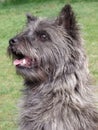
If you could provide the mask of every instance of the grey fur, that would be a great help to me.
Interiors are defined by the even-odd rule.
[[[24,31],[10,40],[10,44],[8,48],[8,53],[12,56],[14,60],[19,57],[19,54],[21,54],[32,58],[32,60],[36,59],[37,64],[32,66],[31,68],[23,68],[15,67],[18,73],[23,76],[24,80],[24,84],[25,88],[23,92],[23,97],[21,100],[21,105],[20,118],[19,122],[20,130],[98,130],[98,112],[93,100],[92,93],[90,89],[89,80],[89,74],[87,62],[85,54],[82,43],[83,42],[79,32],[79,28],[76,22],[75,17],[70,5],[66,5],[61,11],[57,19],[53,21],[45,19],[40,19],[36,17],[33,17],[29,15],[27,16],[28,20],[27,27]],[[43,30],[45,30],[44,34],[36,34],[38,33]]]

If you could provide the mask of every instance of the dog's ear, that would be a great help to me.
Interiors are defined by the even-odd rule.
[[[36,21],[37,19],[37,17],[33,16],[30,14],[26,14],[27,19],[27,23],[29,23],[33,21]]]
[[[65,5],[62,9],[57,19],[56,18],[56,22],[59,26],[63,26],[64,28],[65,30],[66,28],[67,33],[72,37],[75,39],[77,39],[77,36],[79,28],[77,24],[75,15],[70,5],[68,4],[69,5]]]

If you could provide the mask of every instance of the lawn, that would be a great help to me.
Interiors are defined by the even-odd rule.
[[[10,5],[4,6],[0,5],[0,69],[1,67],[0,76],[0,84],[1,82],[0,89],[0,130],[16,130],[17,128],[16,121],[17,123],[17,115],[18,111],[17,106],[18,100],[20,96],[20,91],[22,88],[22,81],[21,77],[16,76],[14,69],[11,62],[7,56],[6,53],[6,49],[8,45],[8,40],[20,31],[25,25],[25,23],[26,19],[25,14],[29,12],[35,15],[42,17],[55,17],[61,8],[66,3],[55,0],[55,1],[46,2],[42,3],[29,3],[17,5]],[[82,30],[82,34],[85,40],[85,46],[89,61],[89,67],[93,80],[93,82],[96,86],[98,83],[98,2],[79,2],[75,3],[75,2],[71,4],[76,13],[77,17],[78,20]]]

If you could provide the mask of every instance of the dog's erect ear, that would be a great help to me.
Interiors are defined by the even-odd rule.
[[[37,19],[37,17],[33,16],[30,14],[26,14],[27,18],[27,23],[29,23],[33,21],[36,21]]]
[[[68,4],[69,5],[65,5],[62,9],[57,19],[56,18],[56,22],[59,26],[63,26],[66,30],[69,35],[75,39],[77,39],[78,30],[79,30],[76,20],[75,15],[70,5]]]

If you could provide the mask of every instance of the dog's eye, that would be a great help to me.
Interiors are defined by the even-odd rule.
[[[40,31],[36,33],[38,34],[37,35],[40,41],[41,40],[43,42],[51,40],[50,39],[50,38],[49,34],[45,31]]]
[[[40,37],[42,41],[45,41],[49,39],[47,37],[46,34],[41,34]]]

